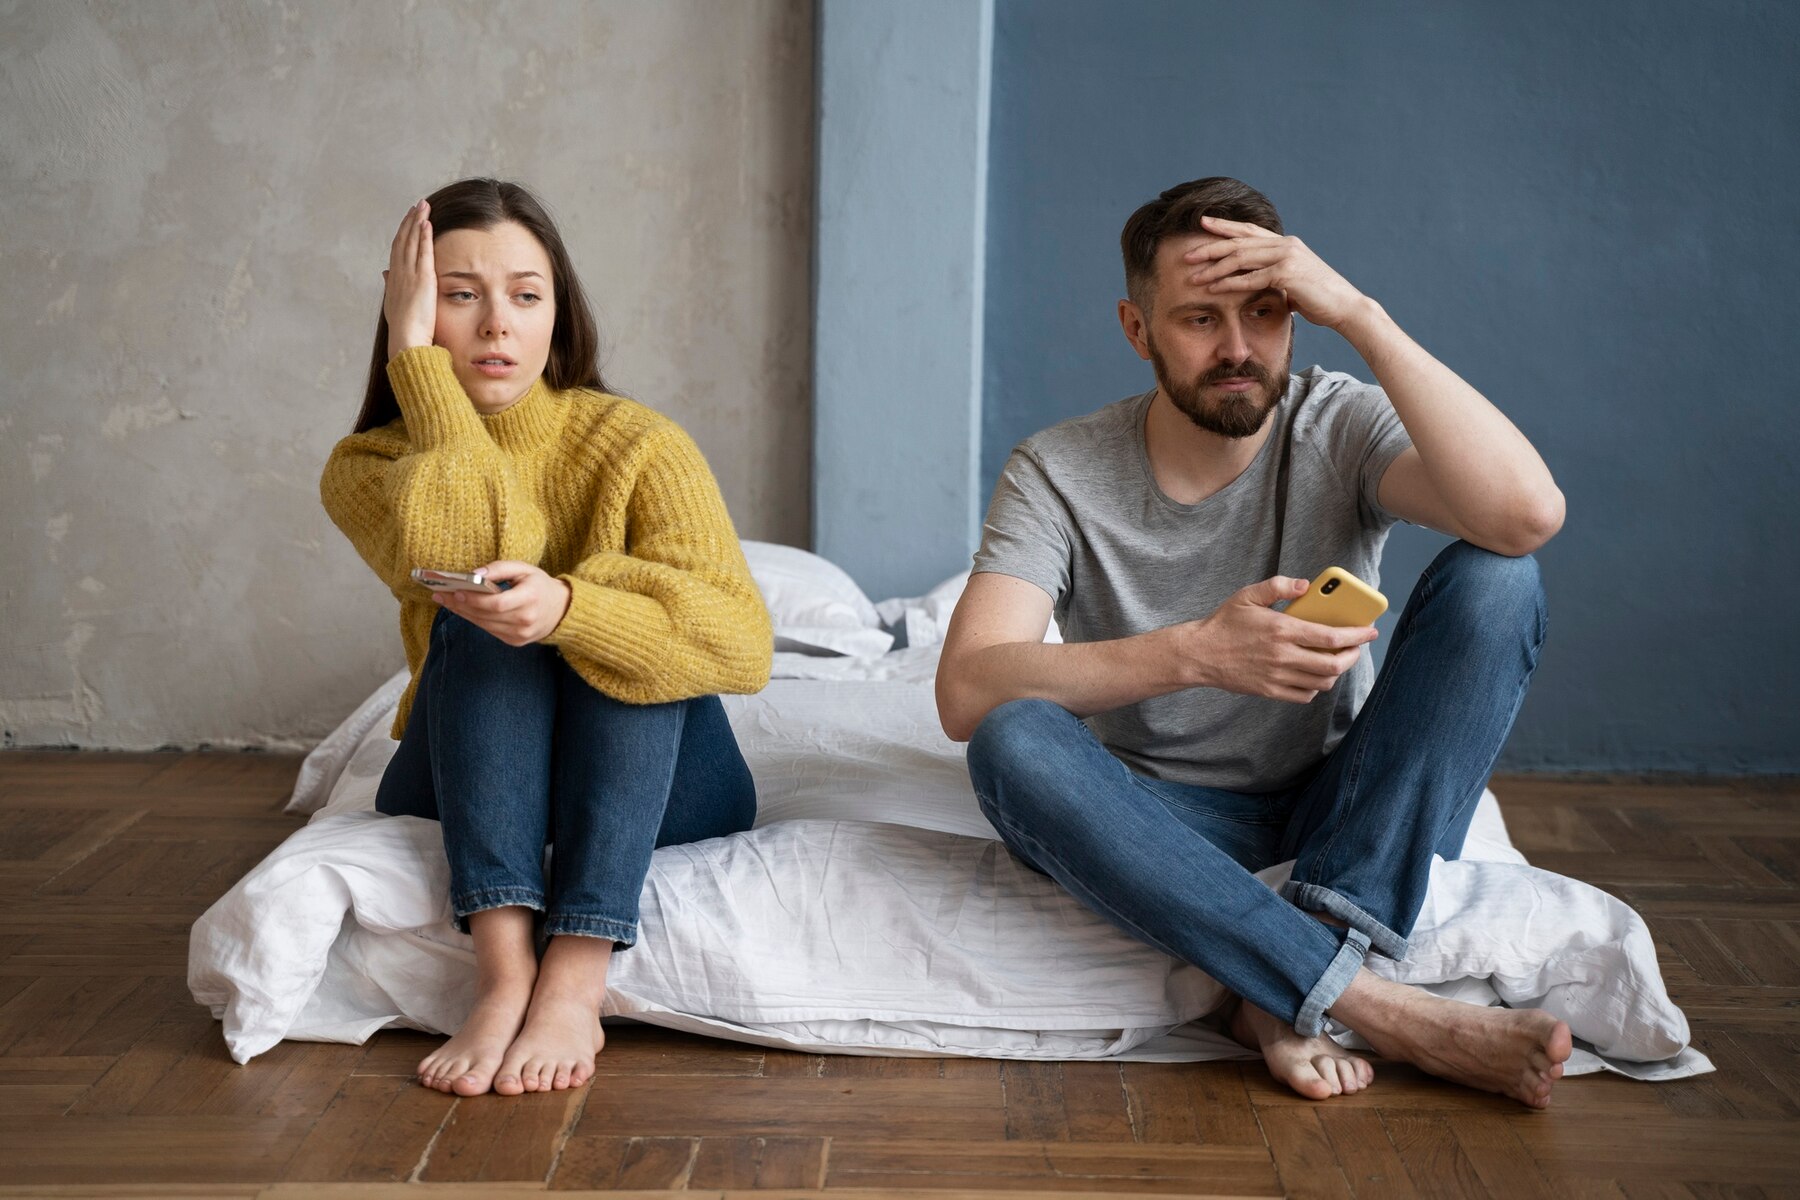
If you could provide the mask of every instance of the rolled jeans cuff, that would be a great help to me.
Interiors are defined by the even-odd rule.
[[[549,937],[569,935],[607,939],[615,942],[615,949],[625,950],[635,943],[638,930],[637,922],[585,914],[558,912],[550,915],[544,925],[544,934]]]
[[[1364,943],[1379,953],[1396,961],[1405,961],[1408,949],[1408,942],[1365,910],[1330,889],[1320,885],[1290,880],[1281,888],[1281,894],[1295,906],[1305,911],[1322,912],[1344,921],[1350,928],[1363,934]]]
[[[1351,983],[1363,962],[1371,940],[1359,930],[1353,928],[1346,931],[1345,941],[1300,1007],[1293,1027],[1301,1037],[1317,1037],[1322,1031],[1326,1012]]]
[[[469,933],[468,917],[479,912],[501,907],[520,906],[542,913],[545,908],[543,892],[539,889],[522,886],[507,886],[479,890],[456,895],[452,899],[455,926],[460,932]]]

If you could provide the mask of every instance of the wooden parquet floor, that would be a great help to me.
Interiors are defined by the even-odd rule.
[[[301,822],[280,812],[299,759],[251,754],[114,755],[6,752],[0,764],[0,1196],[372,1197],[565,1191],[952,1196],[1074,1195],[1741,1197],[1800,1195],[1800,781],[1622,782],[1512,777],[1495,782],[1516,841],[1536,864],[1604,886],[1639,908],[1655,934],[1667,980],[1718,1073],[1658,1086],[1599,1075],[1564,1082],[1549,1113],[1536,1113],[1384,1063],[1370,1092],[1313,1105],[1272,1086],[1258,1065],[1034,1064],[976,1060],[872,1059],[773,1052],[630,1025],[612,1029],[596,1082],[582,1091],[515,1098],[451,1099],[413,1084],[410,1069],[434,1038],[391,1032],[363,1047],[287,1043],[242,1068],[228,1060],[216,1024],[185,992],[187,930],[195,917]]]

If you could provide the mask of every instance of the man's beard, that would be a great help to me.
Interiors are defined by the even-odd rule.
[[[1239,439],[1251,436],[1260,431],[1285,393],[1292,356],[1291,340],[1278,371],[1271,372],[1253,359],[1237,364],[1221,364],[1195,379],[1179,383],[1172,378],[1165,361],[1152,340],[1149,347],[1158,385],[1176,407],[1198,428],[1229,438]],[[1259,386],[1248,391],[1223,393],[1210,404],[1203,393],[1207,387],[1233,378],[1252,378]]]

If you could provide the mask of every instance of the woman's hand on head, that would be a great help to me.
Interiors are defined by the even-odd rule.
[[[390,360],[405,349],[432,345],[436,328],[437,284],[428,204],[422,200],[410,209],[402,221],[391,246],[389,268],[382,273],[385,283],[384,312],[388,325],[388,355]]]
[[[483,570],[490,580],[511,582],[510,589],[493,594],[462,591],[433,593],[436,603],[477,625],[509,645],[522,646],[538,642],[555,630],[568,610],[572,594],[570,586],[533,565],[522,561],[503,560],[488,564]]]

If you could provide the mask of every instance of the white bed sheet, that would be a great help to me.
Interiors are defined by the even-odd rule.
[[[941,734],[930,694],[938,647],[920,646],[865,660],[778,654],[778,679],[758,696],[726,699],[733,727],[759,786],[759,826],[748,835],[657,851],[643,897],[641,943],[614,958],[606,1014],[769,1046],[843,1053],[1190,1061],[1250,1055],[1198,1022],[1223,995],[1211,978],[1122,936],[1005,851],[973,801],[959,747]],[[314,818],[200,918],[193,930],[189,986],[221,1018],[230,1052],[241,1063],[285,1038],[360,1042],[386,1026],[449,1032],[460,1024],[472,998],[472,947],[449,923],[447,868],[436,823],[373,814],[374,789],[395,745],[385,734],[404,676],[396,676],[309,757],[290,807]],[[1635,911],[1593,887],[1529,867],[1511,845],[1492,795],[1482,798],[1463,861],[1437,864],[1407,963],[1371,957],[1372,970],[1472,1002],[1544,1006],[1568,1021],[1581,1043],[1570,1072],[1610,1069],[1639,1078],[1679,1078],[1711,1069],[1663,986],[1649,934]],[[1262,873],[1275,887],[1287,866]]]

